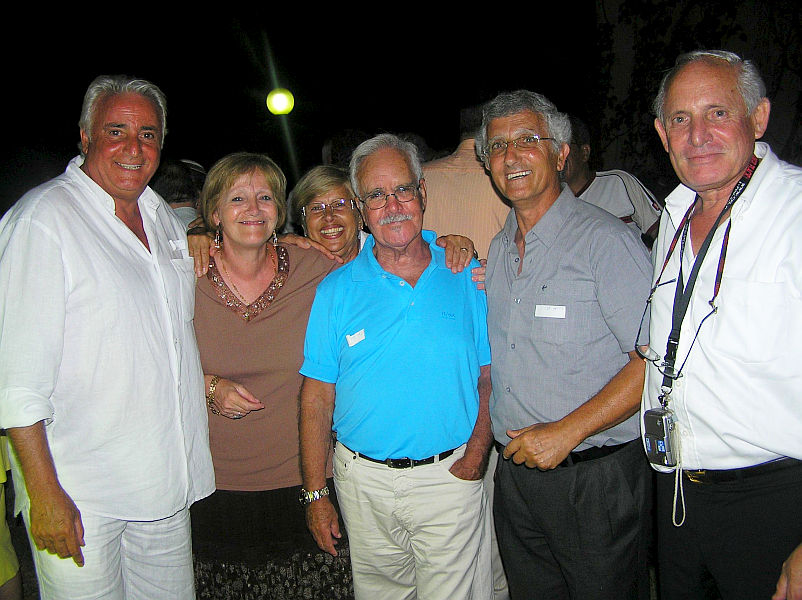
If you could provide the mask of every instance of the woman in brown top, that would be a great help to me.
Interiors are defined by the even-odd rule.
[[[317,283],[339,264],[318,251],[276,243],[275,232],[284,223],[286,179],[280,169],[266,156],[239,152],[223,158],[209,171],[201,197],[201,210],[208,227],[214,231],[217,249],[208,273],[197,282],[195,310],[195,328],[206,381],[210,439],[218,491],[192,507],[193,548],[199,597],[239,597],[260,597],[269,588],[283,589],[284,597],[347,597],[350,593],[350,568],[345,551],[335,560],[319,552],[305,525],[305,513],[298,500],[301,488],[297,415],[305,330]]]

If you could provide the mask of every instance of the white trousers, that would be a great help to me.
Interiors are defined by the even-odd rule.
[[[82,521],[85,531],[83,553],[85,564],[79,568],[71,558],[63,559],[46,551],[40,551],[31,543],[41,600],[86,600],[90,599],[117,600],[195,600],[189,510],[183,509],[173,516],[155,521],[125,521],[81,513]]]
[[[360,458],[338,443],[335,450],[334,475],[337,496],[348,535],[356,600],[489,600],[494,598],[490,560],[490,516],[482,481],[466,481],[458,479],[449,472],[450,466],[464,454],[464,446],[442,462],[406,469],[395,469]]]

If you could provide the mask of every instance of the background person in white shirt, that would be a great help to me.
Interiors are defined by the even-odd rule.
[[[159,163],[165,128],[165,98],[159,89],[148,81],[99,76],[87,89],[80,122],[81,155],[70,162],[65,173],[28,192],[0,221],[0,400],[0,426],[7,429],[13,450],[12,461],[17,513],[21,511],[30,532],[41,598],[194,598],[188,506],[214,491],[202,373],[192,324],[195,280],[183,226],[172,209],[147,186]]]
[[[653,193],[633,175],[620,169],[601,171],[590,170],[591,149],[589,128],[579,117],[570,116],[572,131],[570,150],[563,173],[565,182],[569,185],[576,197],[600,207],[628,224],[641,238],[650,249],[657,234],[661,207]]]
[[[802,545],[802,520],[799,515],[802,498],[802,412],[800,408],[802,324],[802,169],[780,161],[766,143],[756,143],[768,126],[770,107],[762,80],[754,65],[727,51],[699,51],[680,56],[663,81],[654,104],[656,129],[682,184],[668,196],[653,254],[655,267],[649,345],[646,381],[642,405],[647,453],[661,442],[650,430],[654,410],[670,409],[677,424],[673,444],[678,466],[674,468],[653,454],[657,480],[658,558],[662,600],[705,598],[704,572],[710,572],[723,600],[769,598],[776,587],[775,599],[802,598]],[[680,323],[674,374],[663,363],[672,322]],[[687,291],[695,278],[686,312],[675,297],[679,278]],[[698,276],[694,278],[691,267],[701,260]],[[707,234],[713,235],[705,252]]]

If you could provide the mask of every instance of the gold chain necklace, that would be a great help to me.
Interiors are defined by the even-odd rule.
[[[242,303],[248,306],[249,304],[243,294],[239,291],[227,270],[221,252],[219,261],[226,279],[230,282],[232,289]],[[266,245],[266,253],[270,256],[271,262],[274,271],[273,278],[278,273],[277,262],[277,254],[273,246],[273,252],[271,252],[272,243],[271,244]]]

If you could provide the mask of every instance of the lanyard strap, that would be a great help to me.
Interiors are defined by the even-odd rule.
[[[682,256],[684,251],[692,215],[700,199],[698,194],[683,218],[670,245],[663,267],[654,288],[655,290],[678,241],[682,239],[679,271],[672,311],[672,327],[668,338],[664,362],[664,375],[662,384],[663,396],[667,398],[673,386],[673,380],[677,378],[682,368],[675,373],[674,369],[682,322],[687,312],[701,265],[708,251],[714,235],[723,217],[732,207],[746,188],[760,161],[754,154],[745,172],[732,191],[728,200],[705,238],[696,257],[686,286],[683,282]],[[714,302],[719,293],[731,227],[730,221],[724,236],[720,253],[712,297],[709,302],[714,311],[716,310]]]

